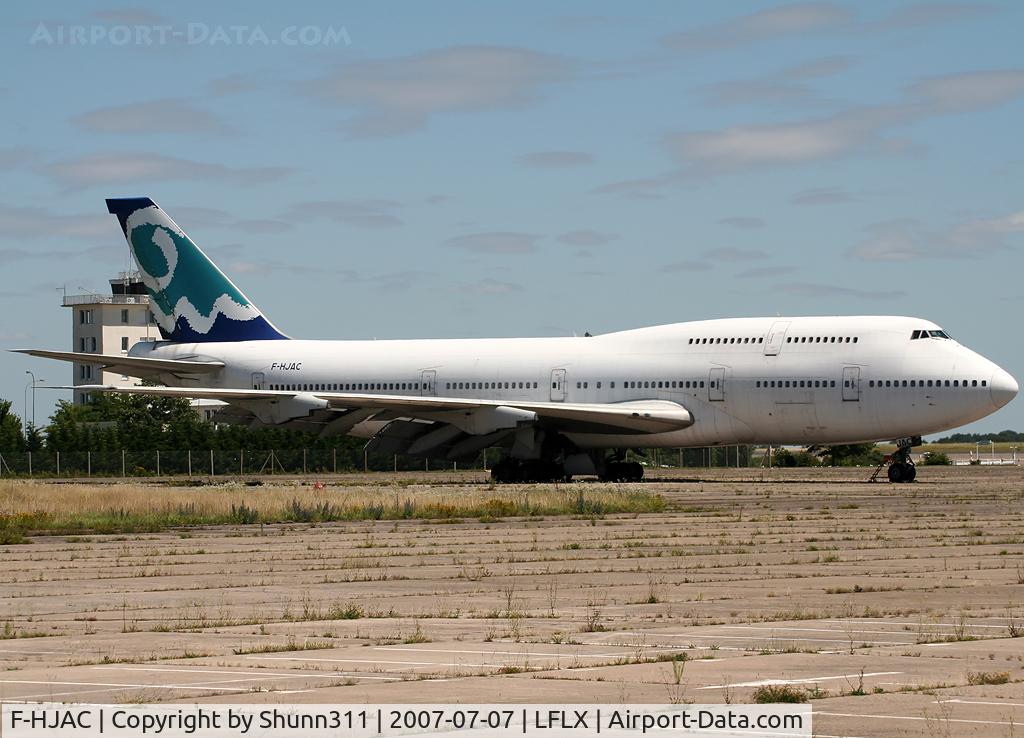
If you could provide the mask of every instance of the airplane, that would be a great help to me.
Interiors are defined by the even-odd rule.
[[[931,320],[896,316],[757,317],[684,322],[582,337],[384,340],[294,340],[280,331],[149,197],[107,199],[108,211],[117,217],[149,295],[162,340],[138,342],[124,355],[22,349],[28,355],[98,365],[115,372],[159,382],[161,386],[78,385],[75,390],[215,400],[225,403],[214,420],[367,438],[367,450],[460,460],[475,458],[487,447],[502,447],[506,454],[491,470],[495,482],[541,482],[592,474],[610,481],[638,481],[644,467],[626,458],[628,449],[698,447],[749,444],[841,444],[898,440],[887,475],[891,482],[910,482],[917,476],[909,450],[925,436],[983,418],[1010,402],[1018,392],[1018,382],[1002,368],[956,341]]]

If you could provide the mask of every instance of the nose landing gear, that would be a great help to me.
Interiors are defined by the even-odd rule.
[[[897,440],[897,450],[892,455],[887,455],[875,470],[868,481],[873,482],[878,480],[882,470],[888,466],[887,477],[890,483],[909,483],[914,481],[916,477],[916,467],[911,457],[911,449],[915,446],[920,445],[922,441],[920,435]]]

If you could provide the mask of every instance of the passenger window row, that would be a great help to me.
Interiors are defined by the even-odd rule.
[[[798,380],[794,379],[788,380],[780,380],[755,380],[755,386],[758,388],[823,388],[836,387],[836,381],[832,380],[804,379]]]
[[[703,388],[705,385],[704,381],[692,380],[651,380],[639,381],[627,380],[623,382],[623,388],[630,389],[692,389]],[[613,381],[610,385],[614,388],[615,383]]]
[[[961,380],[904,380],[869,380],[869,387],[912,387],[974,387],[987,387],[987,380],[969,380],[965,379]]]
[[[786,343],[858,343],[858,337],[837,337],[833,336],[829,337],[810,337],[804,336],[798,337],[790,336],[786,338]]]
[[[732,337],[734,338],[690,338],[688,342],[690,345],[719,344],[760,344],[764,342],[764,337],[752,338],[745,337],[741,338]],[[812,337],[802,336],[798,337],[790,336],[786,338],[786,343],[857,343],[859,337],[837,337],[833,336],[827,337]]]
[[[742,338],[733,337],[731,338],[689,338],[689,345],[700,344],[754,344],[763,343],[763,337],[755,338],[744,337]]]
[[[367,382],[363,383],[330,383],[274,384],[270,385],[270,390],[291,391],[414,391],[418,391],[420,387],[420,382],[408,382],[372,383]]]
[[[538,382],[453,382],[449,382],[445,384],[445,389],[489,389],[493,390],[498,389],[534,389],[538,388]]]

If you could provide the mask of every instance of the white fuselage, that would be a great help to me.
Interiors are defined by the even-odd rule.
[[[352,392],[538,402],[607,403],[651,399],[671,400],[685,407],[694,418],[692,427],[649,435],[566,434],[579,448],[678,447],[756,443],[845,443],[892,439],[947,430],[984,417],[1005,404],[1017,393],[1017,382],[995,364],[953,340],[939,337],[911,338],[915,330],[939,330],[931,321],[905,317],[801,317],[720,319],[658,326],[589,337],[494,339],[346,341],[252,341],[236,343],[135,344],[131,356],[210,359],[225,362],[225,369],[201,381],[207,387]],[[381,422],[353,429],[356,435],[373,435]],[[188,382],[169,374],[161,378],[171,386],[190,386]]]

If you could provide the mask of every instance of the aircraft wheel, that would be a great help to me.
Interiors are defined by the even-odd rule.
[[[890,465],[888,471],[888,478],[891,483],[902,483],[912,481],[913,477],[912,475],[916,475],[916,470],[912,471],[913,467],[909,467],[906,463],[898,462]]]
[[[916,478],[916,466],[912,463],[906,465],[904,479],[905,482],[913,482]]]
[[[610,482],[618,482],[627,481],[628,477],[627,470],[628,464],[620,461],[608,461],[605,465],[602,475],[599,477],[601,481]]]
[[[498,484],[504,484],[516,481],[519,469],[516,461],[510,458],[503,458],[492,467],[491,474],[492,481]]]

